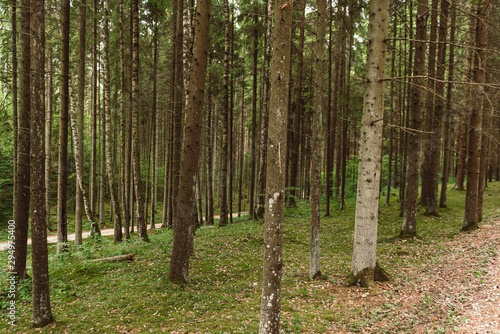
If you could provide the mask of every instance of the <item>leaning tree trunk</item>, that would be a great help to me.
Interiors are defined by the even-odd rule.
[[[468,231],[478,228],[480,205],[479,200],[480,184],[479,180],[480,172],[480,161],[482,149],[481,143],[482,129],[483,123],[482,119],[484,91],[486,56],[486,49],[488,36],[486,20],[488,10],[490,5],[489,0],[485,0],[478,4],[475,43],[476,51],[476,55],[474,63],[473,82],[476,84],[471,88],[472,110],[470,121],[468,151],[467,176],[467,181],[465,205],[465,214],[462,227],[462,231]]]
[[[195,188],[196,176],[198,169],[203,113],[203,106],[209,35],[211,0],[199,0],[196,10],[196,17],[193,47],[193,60],[189,85],[190,89],[187,101],[184,146],[181,163],[179,196],[175,213],[175,224],[173,232],[173,246],[168,277],[173,282],[187,282],[190,256],[193,250],[193,226],[194,208],[193,203]]]
[[[377,266],[376,252],[380,186],[382,138],[383,132],[384,104],[384,83],[386,63],[386,57],[389,15],[389,0],[370,0],[370,18],[368,32],[367,72],[360,143],[360,153],[354,239],[350,283],[365,286],[371,285],[374,280],[386,280],[381,269]]]
[[[275,25],[273,35],[273,53],[272,57],[269,117],[269,127],[266,184],[266,209],[264,225],[264,251],[260,322],[259,333],[279,333],[281,294],[281,279],[283,271],[282,248],[285,193],[285,182],[287,131],[289,93],[291,40],[292,13],[293,9],[291,4],[283,0],[276,0],[274,8]]]
[[[412,132],[409,134],[408,143],[408,169],[406,175],[406,183],[405,196],[403,210],[403,222],[400,234],[401,237],[412,237],[416,235],[416,224],[418,200],[421,145],[421,140],[422,136],[421,132],[422,120],[423,96],[422,86],[424,87],[423,75],[425,66],[425,52],[426,50],[424,41],[426,40],[426,25],[428,9],[428,0],[419,0],[417,11],[417,26],[415,46],[414,76],[413,83],[411,90],[411,101],[409,126]]]
[[[45,84],[45,17],[44,0],[34,0],[31,5],[31,50],[33,50],[31,60],[31,80],[32,84],[31,105],[31,127],[30,131],[31,143],[30,151],[31,161],[31,176],[30,183],[32,204],[31,209],[32,265],[32,322],[34,327],[42,327],[54,321],[51,311],[49,285],[47,234],[45,192],[45,153],[44,148],[45,124],[45,108],[44,104]]]

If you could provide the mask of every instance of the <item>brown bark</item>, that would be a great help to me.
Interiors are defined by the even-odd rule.
[[[123,238],[122,231],[122,226],[121,215],[122,213],[118,196],[117,186],[115,183],[115,172],[113,155],[112,148],[113,150],[112,125],[110,99],[110,78],[109,53],[109,0],[103,0],[104,23],[103,30],[104,35],[103,48],[103,67],[104,81],[103,85],[104,91],[104,116],[106,125],[105,128],[105,136],[106,146],[105,150],[106,170],[111,201],[112,210],[114,218],[114,243],[121,242]]]
[[[432,153],[434,148],[432,147],[433,143],[432,137],[435,115],[435,100],[436,66],[437,27],[438,27],[437,21],[438,7],[439,0],[431,0],[430,18],[430,28],[428,56],[428,73],[425,115],[425,133],[423,137],[423,153],[424,158],[421,169],[421,204],[426,205],[426,210],[425,215],[437,215],[437,175],[433,175],[432,168],[433,161]],[[430,206],[436,210],[430,210],[429,203],[434,203]],[[435,182],[436,186],[432,186]],[[437,163],[439,164],[439,159]]]
[[[450,0],[451,10],[450,16],[451,16],[450,44],[448,64],[448,80],[445,111],[444,136],[443,168],[441,182],[441,189],[439,205],[440,208],[446,208],[448,182],[451,166],[451,142],[450,138],[452,134],[451,120],[453,116],[452,113],[452,83],[454,76],[454,51],[456,14],[456,10],[452,1]]]
[[[53,102],[53,78],[52,55],[52,51],[49,46],[46,58],[47,66],[47,70],[46,101],[45,124],[45,154],[46,158],[45,165],[45,187],[46,191],[45,198],[47,213],[46,219],[49,231],[51,231],[50,220],[50,197],[51,165],[51,142],[52,124]]]
[[[326,28],[326,0],[318,0],[317,5],[316,40],[313,53],[314,72],[313,93],[313,109],[311,147],[312,145],[311,170],[311,213],[310,236],[310,261],[309,275],[312,280],[321,275],[320,264],[320,248],[321,186],[322,159],[323,149],[323,133],[325,114],[325,102],[324,77],[325,65],[324,48]]]
[[[189,85],[190,89],[187,101],[184,146],[181,163],[179,197],[175,214],[175,224],[173,232],[173,246],[168,277],[173,282],[187,282],[190,256],[193,250],[193,227],[194,209],[193,201],[195,197],[195,181],[198,167],[203,113],[203,107],[209,35],[211,0],[199,0],[196,10],[196,16],[193,46],[193,62]]]
[[[264,245],[263,276],[259,333],[279,333],[281,293],[281,279],[283,271],[282,251],[283,228],[285,193],[285,181],[288,107],[290,76],[291,28],[292,24],[292,4],[282,0],[276,0],[274,7],[275,25],[273,35],[273,52],[272,57],[269,126],[268,149],[266,179],[266,209],[264,225]]]
[[[25,278],[27,247],[29,210],[30,208],[30,123],[30,91],[31,87],[30,76],[31,49],[30,42],[30,6],[30,0],[23,0],[21,3],[21,57],[20,96],[17,153],[16,181],[14,185],[15,198],[14,205],[14,213],[15,229],[14,234],[16,245],[14,253],[15,263],[13,272],[21,279]]]
[[[258,61],[258,40],[259,36],[257,28],[258,20],[258,15],[254,15],[254,19],[253,24],[254,24],[253,39],[253,91],[252,105],[251,134],[250,138],[251,140],[250,174],[249,201],[249,219],[255,219],[254,210],[255,186],[255,179],[257,158],[256,155],[257,133],[257,95],[258,97],[257,85],[258,69],[257,71]]]
[[[132,159],[133,173],[136,201],[136,216],[138,237],[140,240],[148,242],[149,240],[146,226],[145,213],[141,175],[140,144],[141,140],[140,135],[140,111],[139,113],[140,103],[139,74],[139,17],[138,0],[131,0],[131,7],[132,35],[132,76],[131,80],[132,98]]]
[[[90,260],[90,262],[125,262],[123,261],[132,262],[134,259],[134,254],[127,254],[125,255],[121,255],[110,257],[94,259]]]
[[[30,177],[31,199],[31,227],[32,249],[32,322],[35,327],[42,327],[54,321],[51,311],[49,285],[47,234],[45,191],[45,152],[44,148],[45,124],[45,107],[44,103],[45,85],[45,17],[44,0],[34,0],[31,4],[31,48],[32,52],[31,59],[31,79],[32,83],[31,106],[31,127],[30,131],[31,143],[30,149],[31,163]]]
[[[465,205],[465,213],[462,231],[477,229],[481,211],[479,198],[480,194],[480,177],[481,155],[483,148],[481,144],[483,121],[482,117],[483,109],[486,56],[486,50],[488,35],[486,20],[490,4],[489,0],[485,0],[477,5],[477,19],[475,37],[476,56],[474,61],[473,82],[477,84],[471,87],[472,111],[470,121],[468,149],[467,176],[467,181]]]
[[[18,143],[19,124],[18,123],[18,75],[17,42],[17,33],[18,35],[17,26],[17,0],[12,0],[12,14],[11,18],[12,32],[12,92],[12,107],[13,129],[13,171],[12,176],[13,184],[16,185],[17,171]],[[14,185],[13,198],[13,212],[15,212],[16,198],[15,186]]]
[[[230,27],[229,4],[229,0],[224,0],[224,15],[225,19],[224,30],[224,57],[223,84],[222,119],[222,137],[220,161],[221,167],[219,184],[220,214],[219,227],[228,225],[227,206],[227,202],[228,160],[228,147],[229,109],[229,63],[230,41]]]
[[[425,53],[426,49],[424,41],[426,40],[426,26],[428,11],[428,0],[419,0],[417,11],[417,21],[415,49],[414,54],[415,58],[413,70],[414,75],[413,84],[411,88],[411,102],[409,120],[409,126],[412,131],[408,138],[408,168],[406,176],[406,195],[404,200],[403,215],[403,223],[400,234],[401,237],[412,237],[416,235],[416,224],[419,186],[418,188],[420,162],[421,140],[422,136],[420,131],[422,126],[423,92],[422,87],[424,87],[423,77],[425,62]]]
[[[61,59],[61,97],[59,133],[58,190],[57,196],[58,202],[57,208],[58,212],[57,221],[58,244],[57,253],[64,251],[63,243],[67,243],[67,204],[68,172],[67,160],[68,150],[68,134],[69,94],[69,33],[70,7],[69,0],[63,0],[61,6],[61,26],[62,36]]]

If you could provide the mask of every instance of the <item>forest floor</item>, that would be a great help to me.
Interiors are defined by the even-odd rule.
[[[378,283],[370,289],[345,286],[345,279],[349,273],[354,223],[354,200],[348,202],[345,211],[334,211],[331,217],[322,217],[322,278],[315,280],[308,279],[309,239],[309,202],[300,201],[298,207],[286,209],[283,246],[284,270],[282,288],[281,333],[500,333],[500,204],[498,197],[500,182],[489,183],[485,195],[484,218],[478,230],[465,233],[459,231],[463,217],[464,192],[448,191],[448,208],[440,210],[440,217],[418,217],[418,238],[407,240],[397,238],[401,224],[399,205],[394,197],[390,206],[381,205],[377,253],[379,262],[392,276],[392,282]],[[204,226],[196,232],[194,254],[191,259],[189,285],[174,285],[168,281],[167,276],[172,245],[172,231],[163,229],[148,232],[152,242],[144,243],[134,240],[120,244],[113,244],[112,237],[105,237],[98,243],[89,238],[77,251],[72,245],[70,254],[55,255],[55,245],[49,246],[51,302],[56,322],[42,329],[31,328],[31,286],[27,281],[18,292],[16,328],[7,325],[7,283],[0,285],[0,332],[33,333],[257,333],[259,322],[263,243],[263,222],[236,219],[235,224],[222,228]],[[135,253],[134,262],[105,263],[88,261],[92,259]],[[7,252],[0,252],[0,262],[7,263]],[[6,272],[0,272],[0,282],[6,282]]]

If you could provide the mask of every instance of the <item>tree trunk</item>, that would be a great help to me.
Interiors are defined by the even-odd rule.
[[[175,75],[173,84],[175,89],[174,102],[174,145],[173,152],[172,179],[171,183],[172,191],[171,201],[172,204],[169,219],[169,225],[173,226],[174,222],[174,218],[176,215],[175,211],[177,207],[173,202],[178,201],[178,197],[181,162],[182,134],[182,118],[183,94],[182,92],[183,80],[183,11],[184,5],[183,0],[176,0],[177,5],[174,10],[176,11],[176,32],[177,34],[174,42],[175,58]]]
[[[32,36],[31,41],[31,50],[33,50],[31,58],[31,78],[32,84],[31,107],[31,129],[30,133],[31,141],[30,153],[31,159],[31,177],[30,182],[32,206],[31,211],[32,265],[33,278],[32,283],[32,322],[34,327],[42,327],[54,321],[51,311],[49,285],[47,234],[45,191],[45,152],[44,148],[45,124],[45,107],[44,103],[45,85],[45,17],[44,0],[34,0],[31,4],[31,22],[30,27]]]
[[[422,120],[423,98],[423,91],[424,83],[422,78],[425,66],[425,55],[426,49],[424,41],[426,40],[426,24],[428,13],[428,0],[419,0],[417,11],[417,26],[415,46],[415,57],[413,73],[414,73],[413,85],[411,89],[411,101],[409,126],[412,132],[409,134],[408,143],[408,169],[406,175],[406,195],[404,200],[403,215],[403,222],[400,234],[401,237],[414,237],[416,234],[416,224],[418,200],[420,159],[421,149],[421,140],[422,136],[421,132]]]
[[[15,263],[13,273],[14,271],[20,280],[24,279],[26,271],[27,242],[29,225],[30,195],[30,108],[30,92],[31,88],[30,75],[31,52],[30,39],[30,19],[31,13],[29,9],[31,0],[22,0],[21,5],[21,57],[20,104],[18,130],[16,181],[14,187],[15,196],[14,213],[15,229],[14,234],[16,245],[14,252]]]
[[[173,246],[168,277],[173,282],[187,282],[190,256],[193,250],[193,224],[194,208],[193,203],[195,188],[195,180],[198,166],[203,113],[203,106],[209,35],[211,0],[199,0],[196,10],[196,16],[193,46],[193,61],[189,87],[191,87],[187,101],[185,133],[180,177],[181,177],[177,205],[173,235]]]
[[[132,159],[133,173],[136,201],[137,206],[136,211],[136,215],[138,238],[143,241],[149,242],[146,225],[145,217],[145,213],[141,175],[140,144],[140,113],[139,111],[140,105],[139,70],[139,17],[138,0],[132,0],[131,5],[132,37],[132,78],[131,82],[132,86],[132,146]]]
[[[430,216],[437,215],[437,176],[432,172],[433,158],[433,131],[435,115],[436,111],[435,106],[436,60],[437,30],[438,23],[437,22],[438,6],[439,0],[431,0],[431,19],[430,36],[428,56],[428,74],[425,115],[425,130],[423,148],[424,158],[422,166],[421,184],[421,204],[426,206],[425,216]],[[439,165],[439,156],[437,162]]]
[[[106,125],[105,128],[105,139],[106,143],[105,147],[106,171],[111,199],[111,204],[114,217],[114,243],[121,242],[123,238],[121,216],[122,213],[119,201],[117,187],[115,183],[115,172],[113,154],[112,150],[113,146],[111,115],[110,96],[110,82],[109,53],[109,0],[103,0],[104,21],[103,32],[104,32],[103,51],[103,63],[104,85],[104,116]]]
[[[283,271],[282,251],[283,228],[285,193],[285,181],[288,107],[290,76],[290,67],[292,12],[292,4],[282,0],[276,0],[274,8],[275,27],[273,33],[273,48],[271,74],[269,128],[267,165],[266,178],[266,209],[264,225],[264,251],[260,322],[259,333],[279,333],[281,293],[281,279]]]
[[[486,20],[490,4],[489,0],[485,0],[478,4],[475,41],[476,55],[474,62],[473,81],[476,85],[471,86],[472,111],[470,119],[467,171],[467,181],[465,205],[465,213],[462,231],[467,231],[477,229],[479,220],[479,214],[481,210],[479,201],[480,191],[480,177],[481,153],[483,148],[481,144],[483,121],[482,116],[483,108],[486,56],[486,51],[488,35]]]
[[[379,279],[376,257],[377,234],[380,186],[382,137],[383,133],[384,101],[384,83],[386,63],[386,57],[389,14],[389,0],[370,0],[370,19],[368,31],[367,72],[360,143],[360,155],[354,239],[353,254],[351,269],[352,283],[366,286]]]
[[[19,132],[18,115],[18,71],[17,48],[17,0],[12,0],[12,14],[11,18],[12,32],[12,102],[13,131],[13,169],[12,178],[14,186],[13,199],[13,213],[17,212],[15,208],[16,202],[16,190],[17,169],[18,147],[18,136]]]
[[[229,64],[230,42],[230,27],[229,4],[229,0],[224,0],[224,15],[225,19],[224,30],[224,58],[223,81],[222,122],[222,148],[220,157],[221,169],[219,184],[220,214],[219,227],[228,225],[227,206],[227,200],[228,162],[228,144],[229,113]]]
[[[127,130],[128,125],[127,118],[128,114],[125,109],[125,66],[124,33],[124,17],[123,0],[120,0],[119,9],[120,46],[120,180],[121,178],[120,186],[121,188],[122,212],[124,231],[124,237],[126,240],[130,240],[130,219],[129,200],[130,194],[128,184],[128,166],[127,162],[129,153],[127,149],[127,145],[129,136],[130,135]]]
[[[152,166],[151,198],[151,229],[155,229],[155,218],[157,202],[157,183],[158,167],[157,163],[159,158],[159,150],[157,146],[159,135],[159,117],[157,109],[157,73],[158,51],[158,19],[157,14],[155,14],[154,21],[154,38],[153,73],[153,92],[152,125],[152,150],[153,148]]]
[[[470,43],[466,50],[465,76],[464,80],[466,83],[464,86],[462,109],[460,115],[460,124],[458,132],[457,145],[457,156],[456,177],[454,189],[462,191],[464,190],[465,172],[467,149],[467,144],[468,130],[471,114],[472,102],[471,89],[471,85],[467,84],[472,80],[472,65],[474,53]],[[468,41],[472,41],[475,25],[475,19],[474,6],[470,4],[470,10],[469,27],[466,40]]]
[[[450,40],[448,78],[446,102],[445,110],[444,139],[443,168],[441,182],[441,189],[439,207],[442,208],[446,208],[448,182],[451,162],[451,149],[450,145],[451,141],[450,139],[452,132],[451,126],[452,110],[452,90],[453,86],[452,83],[454,76],[454,52],[455,34],[456,10],[453,3],[451,3],[451,21]]]
[[[69,0],[63,0],[61,5],[62,19],[61,25],[62,25],[61,69],[61,95],[60,120],[59,143],[58,180],[58,192],[57,196],[58,202],[58,209],[57,226],[58,240],[57,253],[61,253],[66,248],[63,243],[67,243],[67,203],[68,173],[67,159],[68,151],[68,127],[69,93],[69,42],[70,4]]]
[[[53,102],[53,78],[52,55],[52,49],[49,47],[47,56],[46,57],[47,66],[46,75],[47,79],[46,92],[46,101],[45,124],[45,154],[46,158],[45,165],[45,189],[46,191],[45,196],[46,208],[47,214],[46,219],[48,230],[51,231],[50,220],[50,197],[51,165],[51,142],[52,124]]]
[[[243,75],[241,82],[242,86],[241,93],[241,101],[240,124],[240,134],[239,149],[238,170],[238,217],[242,216],[241,215],[242,209],[243,175],[244,153],[244,137],[245,104],[245,76]],[[244,68],[244,63],[242,65]]]
[[[320,208],[321,198],[321,180],[322,164],[323,142],[323,128],[325,109],[324,96],[325,98],[324,83],[324,73],[325,69],[324,48],[326,28],[326,0],[317,0],[317,22],[316,41],[314,46],[313,59],[314,65],[313,102],[312,138],[311,139],[312,152],[311,183],[311,220],[310,243],[310,262],[309,275],[311,279],[321,276],[320,265],[320,222],[321,212]]]
[[[271,14],[272,12],[272,0],[268,0],[266,10],[266,28],[265,41],[263,81],[264,85],[263,91],[264,91],[262,102],[261,126],[260,143],[261,150],[260,151],[260,162],[258,179],[259,189],[257,190],[258,196],[257,198],[256,219],[263,219],[265,211],[265,200],[266,178],[267,145],[269,114],[269,99],[270,85],[269,74],[271,55],[271,49],[270,42],[272,26]]]
[[[296,206],[296,198],[300,197],[298,189],[299,162],[299,150],[301,139],[300,132],[301,132],[302,110],[302,92],[303,70],[303,54],[305,38],[305,14],[306,2],[303,0],[301,9],[302,15],[300,25],[300,29],[298,53],[298,58],[297,73],[295,91],[295,102],[292,108],[293,114],[293,130],[291,140],[292,145],[291,150],[290,177],[290,193],[288,206]]]
[[[255,184],[256,163],[257,125],[257,80],[258,72],[257,68],[258,64],[258,40],[259,36],[257,28],[258,20],[258,15],[254,15],[254,19],[253,52],[253,94],[252,103],[251,136],[251,149],[250,172],[249,206],[249,210],[248,214],[250,219],[255,219],[254,210]]]
[[[79,37],[78,60],[78,111],[77,120],[80,139],[80,150],[83,154],[84,137],[83,134],[84,122],[83,118],[84,108],[85,70],[85,50],[86,28],[86,7],[85,0],[81,0],[79,18]],[[82,193],[78,186],[76,188],[76,197],[75,220],[75,246],[80,246],[82,243],[82,230],[83,232],[82,218],[83,208]],[[84,157],[82,156],[78,156],[81,165],[83,165]]]

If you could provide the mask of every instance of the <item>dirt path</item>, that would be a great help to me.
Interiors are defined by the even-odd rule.
[[[496,254],[492,260],[484,269],[485,274],[480,285],[469,299],[464,308],[464,313],[462,318],[465,320],[460,329],[459,333],[500,333],[500,246],[498,242],[500,239],[500,221],[496,221],[491,225],[484,225],[476,233],[479,244],[485,240],[496,240]],[[475,241],[471,239],[471,245],[474,246]],[[494,254],[492,250],[491,255]]]
[[[104,236],[109,236],[114,234],[114,229],[110,228],[111,229],[105,229],[101,230],[101,235]],[[47,242],[50,243],[57,243],[57,235],[53,236],[51,236],[47,237]],[[8,242],[1,242],[0,245],[0,251],[6,250],[8,247]],[[82,238],[84,239],[90,236],[90,231],[86,231],[82,233]],[[74,241],[75,239],[75,234],[72,234],[68,235],[68,241]],[[160,223],[156,224],[155,223],[155,228],[159,228],[163,225]],[[238,213],[233,213],[233,217],[238,217]],[[218,216],[214,216],[215,219],[219,219],[221,217],[217,215]],[[246,215],[247,213],[242,211],[241,215]],[[28,244],[31,244],[31,239],[28,239]],[[150,224],[149,226],[148,224],[148,230],[149,228]]]

